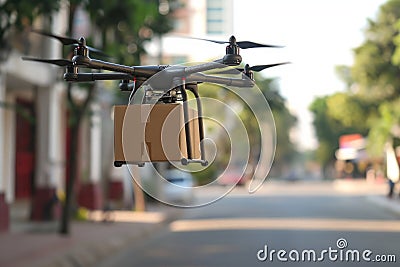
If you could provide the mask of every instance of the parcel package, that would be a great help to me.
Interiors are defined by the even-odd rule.
[[[161,161],[179,161],[183,158],[187,158],[187,148],[183,110],[182,104],[140,104],[135,105],[128,105],[114,106],[114,152],[115,162],[126,163],[160,162]],[[196,110],[189,108],[189,124],[192,155],[193,159],[200,158],[199,139],[199,130]]]

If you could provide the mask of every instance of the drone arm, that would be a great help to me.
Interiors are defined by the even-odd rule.
[[[215,63],[224,64],[224,60],[223,59],[220,59],[213,61]]]
[[[63,78],[67,81],[74,82],[87,82],[99,80],[133,80],[133,76],[130,75],[125,73],[76,73],[78,74],[72,73],[65,73]]]
[[[134,68],[132,67],[122,65],[108,62],[94,59],[92,59],[88,57],[77,55],[72,58],[72,61],[75,66],[83,66],[89,68],[97,69],[101,69],[125,73],[131,73],[131,75],[134,71]]]
[[[88,68],[99,69],[107,70],[117,72],[130,74],[134,76],[149,78],[166,67],[164,66],[127,66],[119,64],[104,61],[90,58],[83,56],[78,55],[78,56],[73,57],[72,62],[73,60],[74,65],[79,66],[83,66]]]
[[[210,76],[198,73],[196,73],[187,77],[187,82],[196,82],[194,83],[203,82],[213,83],[217,84],[230,86],[241,87],[253,87],[254,84],[252,80],[247,79],[239,79],[222,77]]]
[[[210,62],[198,65],[187,67],[184,70],[186,75],[190,75],[196,73],[211,70],[220,68],[224,68],[227,66],[222,64],[222,60],[216,60],[218,61]]]

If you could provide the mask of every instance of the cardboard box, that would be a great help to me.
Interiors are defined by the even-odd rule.
[[[127,163],[157,162],[162,161],[179,161],[183,158],[187,158],[186,139],[182,104],[141,104],[143,105],[114,106],[114,156],[116,162]],[[189,108],[189,124],[192,147],[192,158],[200,158],[199,139],[197,111]]]

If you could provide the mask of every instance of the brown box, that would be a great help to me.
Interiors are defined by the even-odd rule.
[[[181,104],[141,104],[143,105],[114,106],[114,156],[116,162],[139,163],[144,162],[167,161],[178,161],[187,156],[184,121],[183,116],[183,108]],[[189,123],[193,158],[200,158],[198,125],[197,114],[197,110],[189,109]]]

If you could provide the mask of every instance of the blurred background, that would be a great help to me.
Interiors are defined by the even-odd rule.
[[[90,246],[109,237],[133,235],[110,252],[104,266],[128,265],[128,254],[135,255],[138,266],[168,266],[173,264],[188,266],[190,262],[201,262],[199,266],[253,265],[257,263],[256,252],[269,242],[280,248],[324,248],[344,236],[353,247],[366,246],[381,253],[399,254],[399,195],[400,125],[399,95],[400,91],[400,0],[389,0],[324,2],[312,0],[303,1],[169,0],[80,1],[76,0],[0,0],[0,228],[0,266],[24,266],[33,257],[39,267],[67,254],[80,260],[60,236],[82,236]],[[208,207],[191,210],[175,209],[161,204],[135,186],[127,169],[113,167],[113,104],[127,104],[129,93],[119,92],[118,83],[108,81],[77,85],[62,81],[64,68],[21,60],[22,56],[53,59],[70,58],[73,47],[63,45],[57,40],[34,33],[33,28],[76,39],[84,35],[89,45],[102,50],[109,57],[93,52],[91,57],[128,65],[176,64],[214,60],[224,56],[224,45],[182,38],[186,36],[227,41],[233,33],[237,39],[286,46],[279,49],[260,48],[240,51],[245,63],[252,65],[291,62],[256,74],[256,82],[269,104],[274,117],[277,136],[275,157],[267,181],[255,196],[246,194],[246,186],[238,186],[224,199]],[[230,173],[206,193],[199,195],[180,194],[162,183],[152,168],[145,167],[135,172],[152,191],[188,203],[196,199],[212,199],[225,192],[226,187],[240,180],[239,185],[247,185],[252,173],[251,169],[244,174]],[[218,145],[218,164],[189,176],[171,171],[169,164],[158,164],[156,169],[169,175],[169,181],[183,186],[204,185],[215,179],[228,159],[230,146],[226,137],[211,125],[205,130]],[[258,157],[259,133],[249,110],[241,108],[239,114],[249,132],[253,161]],[[233,107],[242,103],[218,87],[202,85],[199,92],[203,96],[218,99]],[[153,234],[153,227],[145,236],[132,233],[161,223],[167,231],[160,235]],[[233,227],[203,230],[199,223],[217,224],[234,220]],[[31,255],[48,255],[44,247],[59,243],[57,254],[47,258],[47,262]],[[98,221],[110,220],[114,222],[106,231]],[[294,227],[272,218],[298,222],[299,227]],[[371,226],[361,229],[354,227],[352,223]],[[172,249],[165,244],[178,243],[182,244]],[[8,253],[6,247],[15,249],[15,253]],[[117,252],[129,248],[135,252]],[[261,221],[264,226],[251,228]],[[232,245],[243,241],[243,247]],[[154,247],[155,255],[147,253]],[[302,222],[310,227],[302,229]]]

